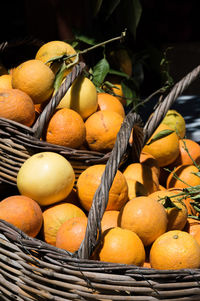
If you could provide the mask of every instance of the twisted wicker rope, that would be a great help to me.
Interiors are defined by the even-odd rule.
[[[140,154],[142,146],[143,140],[143,136],[140,129],[142,121],[139,115],[135,113],[129,113],[126,117],[117,136],[116,142],[108,160],[103,174],[101,179],[101,183],[96,192],[93,201],[91,208],[88,215],[88,223],[86,231],[85,237],[77,253],[78,258],[88,258],[96,245],[97,233],[101,234],[101,220],[106,207],[107,206],[109,191],[112,184],[117,171],[121,160],[126,151],[132,129],[135,124],[135,135],[136,137],[138,132],[137,142],[135,150],[135,154]]]
[[[70,73],[62,84],[59,89],[52,98],[39,117],[33,127],[34,135],[36,138],[40,138],[44,129],[50,118],[54,112],[57,106],[72,84],[75,79],[80,75],[85,65],[83,62],[78,63],[80,64],[75,65]]]
[[[148,119],[144,127],[144,140],[143,145],[147,144],[146,143],[152,135],[153,133],[160,123],[165,116],[167,112],[178,97],[182,94],[185,89],[189,87],[192,82],[199,76],[200,72],[200,65],[199,65],[189,73],[181,80],[175,85],[171,91],[167,96],[158,106],[151,117]]]

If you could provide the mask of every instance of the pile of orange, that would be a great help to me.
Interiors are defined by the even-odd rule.
[[[198,211],[191,196],[185,193],[185,189],[200,185],[199,169],[200,157],[200,146],[190,139],[184,138],[185,130],[185,122],[180,114],[172,110],[161,123],[143,148],[138,162],[128,162],[125,166],[121,166],[116,173],[114,180],[109,190],[108,198],[105,202],[105,210],[101,222],[101,234],[99,242],[91,255],[91,259],[117,263],[131,264],[159,269],[200,268],[200,225]],[[45,242],[72,253],[78,250],[85,236],[89,212],[96,192],[105,169],[105,164],[95,164],[86,168],[78,177],[76,185],[74,171],[70,163],[63,156],[48,152],[44,152],[30,157],[20,168],[17,179],[18,195],[8,197],[0,202],[0,218],[9,222],[31,236],[43,238]],[[50,143],[77,149],[85,148],[92,151],[107,153],[112,150],[118,133],[125,117],[125,110],[120,98],[124,97],[118,85],[119,95],[115,89],[116,96],[106,93],[98,93],[96,88],[89,79],[82,75],[76,79],[59,104],[44,130],[42,139]],[[42,46],[34,58],[21,64],[12,70],[11,74],[0,76],[0,116],[16,121],[30,127],[41,113],[55,91],[54,87],[55,75],[59,67],[59,62],[51,63],[51,58],[64,55],[73,55],[65,62],[66,70],[63,76],[63,81],[71,69],[67,68],[67,64],[75,63],[76,51],[67,43],[59,41],[53,41]],[[130,139],[129,144],[135,143]]]

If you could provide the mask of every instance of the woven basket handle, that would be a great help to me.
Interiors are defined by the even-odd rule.
[[[165,116],[167,112],[178,97],[182,94],[185,89],[189,87],[192,82],[199,76],[200,72],[200,65],[199,65],[184,77],[177,83],[176,83],[171,91],[166,97],[157,107],[154,112],[147,121],[144,127],[144,140],[143,145],[145,145],[153,133]]]
[[[80,75],[83,70],[85,66],[85,63],[81,62],[79,63],[73,67],[72,72],[70,72],[67,76],[65,80],[60,87],[53,97],[51,99],[47,105],[38,118],[33,127],[34,137],[39,138],[42,136],[43,129],[44,129],[59,103],[66,93],[76,78]]]
[[[132,151],[136,158],[137,158],[146,142],[147,142],[166,114],[169,109],[174,102],[183,92],[200,74],[200,66],[198,66],[175,85],[166,98],[158,105],[153,114],[148,120],[143,129],[141,127],[141,117],[135,113],[130,112],[126,117],[118,134],[115,145],[107,162],[106,167],[101,179],[101,182],[94,196],[92,205],[88,217],[88,222],[85,237],[79,249],[76,254],[79,258],[88,259],[97,244],[97,233],[101,234],[101,220],[108,202],[108,194],[121,160],[126,151],[132,129],[134,126],[134,138],[133,149]]]
[[[101,231],[101,220],[107,205],[109,191],[119,166],[119,164],[123,156],[126,152],[132,128],[134,127],[134,137],[137,142],[135,145],[134,151],[136,155],[136,159],[140,154],[143,143],[143,131],[141,125],[142,121],[139,115],[135,113],[129,113],[125,118],[117,137],[114,147],[107,162],[104,172],[101,179],[101,183],[96,192],[94,196],[93,201],[88,217],[88,222],[85,237],[76,255],[80,258],[89,258],[90,255],[96,244],[97,233],[99,233],[99,238]]]

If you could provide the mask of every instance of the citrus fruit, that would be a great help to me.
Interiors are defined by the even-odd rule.
[[[167,230],[167,225],[168,221],[166,212],[162,204],[151,198],[144,196],[140,196],[142,197],[137,197],[129,201],[124,205],[120,211],[119,218],[118,217],[120,227],[131,230],[136,233],[140,238],[145,246],[149,245],[157,238]]]
[[[53,58],[60,57],[64,55],[68,56],[77,54],[75,50],[70,44],[63,41],[56,40],[54,41],[50,41],[42,45],[37,52],[35,58],[36,59],[41,61],[51,68],[55,74],[56,74],[61,66],[62,62],[63,61],[59,62],[58,61],[51,63],[53,62],[47,62]],[[66,66],[71,63],[75,61],[76,57],[73,57],[66,60],[65,61]],[[73,67],[66,69],[63,75],[64,76],[71,72],[72,68]]]
[[[131,200],[131,199],[136,197],[139,196],[146,196],[148,195],[148,191],[147,190],[143,184],[131,178],[126,178],[126,179],[128,186],[128,199]]]
[[[177,133],[180,138],[184,138],[186,130],[186,126],[185,121],[183,117],[180,113],[175,110],[168,110],[168,111],[165,116],[163,120],[162,119],[162,123],[167,125],[168,126]]]
[[[159,184],[158,178],[157,176],[148,165],[141,163],[131,163],[133,164],[129,164],[125,169],[123,173],[127,181],[131,179],[141,183],[142,184],[143,184],[147,192],[147,194],[149,194],[153,192],[158,190]]]
[[[196,142],[190,139],[180,139],[179,142],[179,154],[177,158],[170,166],[171,168],[176,167],[180,165],[184,165],[193,164],[193,161],[195,161],[197,165],[200,163],[200,145]]]
[[[167,214],[168,222],[167,231],[172,230],[182,230],[184,227],[187,221],[188,213],[187,208],[185,204],[182,200],[182,196],[179,196],[180,191],[174,191],[165,190],[161,191],[156,191],[148,196],[162,204],[165,208]],[[165,198],[169,198],[168,200]]]
[[[118,225],[118,221],[119,211],[117,210],[108,210],[104,212],[101,222],[101,228],[102,232],[103,232],[108,229],[111,228],[117,227]]]
[[[32,237],[36,237],[40,230],[42,226],[43,222],[43,218],[41,209],[37,202],[30,198],[22,195],[14,195],[3,199],[0,203],[0,219],[2,219],[17,227],[18,228],[28,235]]]
[[[126,107],[126,98],[124,97],[123,88],[122,90],[122,85],[118,83],[113,83],[114,86],[112,88],[113,93],[116,98],[118,98],[118,99],[124,107],[125,105]]]
[[[45,132],[45,140],[50,143],[59,145],[71,148],[78,148],[84,143],[86,135],[86,129],[83,120],[79,114],[73,110],[65,108],[56,111],[53,115],[48,123],[47,128]]]
[[[35,119],[35,111],[33,102],[29,95],[28,95],[24,92],[17,89],[0,89],[0,117],[3,117],[17,122],[27,126],[31,126],[33,123]]]
[[[76,217],[69,219],[62,224],[58,230],[56,237],[56,247],[64,249],[72,253],[73,253],[78,250],[85,236],[86,229],[87,225],[87,218],[86,216],[84,217]]]
[[[72,109],[78,113],[80,114],[84,121],[86,119],[95,112],[96,112],[98,105],[96,88],[90,79],[82,75],[80,75],[72,84],[70,88],[68,90],[65,95],[61,100],[57,108],[67,108]]]
[[[44,223],[43,230],[44,240],[48,243],[52,245],[56,245],[56,238],[57,232],[63,223],[70,219],[74,218],[75,217],[84,217],[86,216],[82,209],[75,205],[70,203],[66,203],[62,202],[63,203],[54,204],[50,206],[46,209],[43,212],[43,221],[44,219],[43,225]]]
[[[86,141],[88,146],[90,150],[94,151],[103,152],[105,153],[111,151],[113,148],[119,131],[123,122],[123,120],[122,116],[115,112],[109,111],[98,111],[93,114],[87,119],[85,123],[86,129]]]
[[[3,74],[5,75],[1,75],[0,78],[0,89],[12,89],[12,76],[9,74]]]
[[[112,66],[125,73],[130,77],[132,76],[132,61],[127,49],[125,48],[118,48],[120,49],[115,49],[110,52],[109,55],[109,60]]]
[[[191,218],[188,218],[187,221],[186,225],[184,229],[184,231],[188,232],[190,234],[195,238],[199,245],[200,245],[200,220]]]
[[[192,186],[200,185],[200,177],[196,174],[194,174],[199,172],[199,171],[197,167],[193,165],[180,165],[171,172],[168,177],[166,183],[167,188],[186,188]],[[175,177],[175,176],[179,178],[178,179],[176,178]]]
[[[52,94],[54,89],[53,84],[54,84],[55,76],[51,69],[41,61],[35,59],[26,61],[15,68],[12,73],[12,84],[13,88],[19,89],[29,95],[35,104],[41,103],[49,99]]]
[[[80,175],[77,181],[77,191],[81,206],[86,210],[89,211],[91,207],[94,195],[101,182],[101,178],[105,169],[105,164],[100,164],[98,165],[93,165],[85,169]],[[109,191],[109,197],[107,206],[105,210],[120,210],[123,205],[127,202],[128,198],[128,186],[125,178],[123,174],[118,170],[116,174],[113,182]]]
[[[157,176],[159,179],[160,172],[160,168],[157,160],[150,154],[146,152],[142,151],[140,154],[140,163],[142,163],[149,166],[152,170]]]
[[[150,263],[153,268],[161,270],[166,270],[171,269],[169,270],[184,269],[194,269],[200,267],[200,247],[194,237],[190,234],[186,232],[178,230],[173,230],[165,233],[159,237],[157,239],[153,244],[150,251]]]
[[[164,124],[160,124],[151,137],[146,145],[144,146],[143,151],[149,153],[157,160],[160,167],[166,166],[173,162],[178,156],[179,154],[179,140],[177,135],[176,132],[173,132],[168,135],[157,140],[152,142],[153,143],[149,144],[154,137],[158,134],[160,134],[167,130],[168,131],[172,129],[168,126]]]
[[[62,200],[69,195],[73,187],[75,179],[74,171],[69,161],[59,154],[51,152],[42,152],[33,155],[24,162],[20,168],[17,177],[17,186],[20,193],[29,197],[37,201],[40,205],[44,206],[61,201]]]
[[[142,266],[144,262],[145,258],[145,250],[142,242],[138,235],[132,231],[125,229],[121,229],[120,227],[116,227],[107,230],[103,233],[100,242],[95,251],[95,255],[94,257],[98,260],[106,262],[118,263],[129,264],[133,264],[138,266]]]
[[[104,110],[111,111],[115,112],[119,114],[124,118],[125,116],[125,112],[123,106],[119,100],[115,97],[107,93],[98,93],[98,110]]]

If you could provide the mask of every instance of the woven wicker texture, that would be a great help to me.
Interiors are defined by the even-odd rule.
[[[167,300],[179,301],[200,300],[200,269],[174,270],[166,270],[162,271],[129,265],[105,263],[87,259],[97,243],[97,233],[101,231],[100,222],[107,204],[109,190],[119,166],[127,155],[128,142],[132,128],[135,127],[134,134],[134,145],[132,151],[132,160],[137,162],[139,155],[144,144],[149,138],[175,100],[184,90],[200,74],[200,67],[197,67],[176,85],[165,99],[157,107],[152,117],[142,129],[142,119],[135,113],[130,112],[126,117],[118,134],[116,142],[112,152],[106,155],[106,168],[94,197],[92,206],[88,216],[88,223],[85,237],[78,251],[72,254],[52,246],[38,239],[31,238],[18,229],[4,221],[0,220],[0,300],[24,300],[28,301],[51,300],[59,301],[74,300],[134,300],[142,301]],[[76,150],[68,150],[39,141],[38,125],[30,129],[2,118],[0,118],[0,156],[1,180],[12,184],[16,178],[17,171],[21,165],[32,153],[47,150],[55,151],[68,156],[77,164],[105,162],[105,155],[94,153],[81,152],[77,154]],[[78,65],[66,81],[70,80],[83,66]],[[51,108],[46,108],[47,113]],[[70,83],[65,82],[66,86]]]

